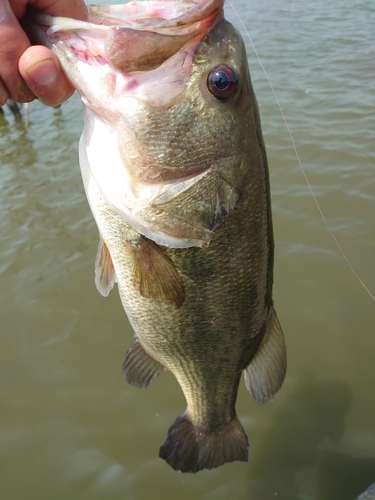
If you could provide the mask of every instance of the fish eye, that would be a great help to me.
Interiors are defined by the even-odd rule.
[[[235,71],[229,67],[224,65],[216,66],[208,75],[207,80],[207,85],[210,92],[216,97],[220,99],[227,99],[233,95],[237,87],[238,81],[238,77]]]

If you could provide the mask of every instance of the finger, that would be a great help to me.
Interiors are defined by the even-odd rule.
[[[39,99],[45,105],[55,106],[60,104],[71,96],[74,91],[64,74],[57,58],[53,52],[47,48],[42,46],[30,46],[21,57],[19,63],[19,69],[22,76],[31,90]]]
[[[18,69],[18,59],[30,44],[28,39],[10,8],[8,0],[0,0],[0,78],[9,95],[8,97],[19,102],[31,102],[35,97],[22,79]]]

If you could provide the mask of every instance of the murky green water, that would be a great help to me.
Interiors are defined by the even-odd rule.
[[[133,336],[115,290],[104,300],[95,289],[93,263],[99,238],[84,195],[77,163],[77,143],[82,124],[79,100],[75,96],[58,111],[33,103],[30,107],[30,125],[27,131],[8,114],[0,120],[0,309],[1,331],[0,368],[0,498],[11,500],[88,500],[205,499],[266,500],[273,498],[311,500],[352,500],[375,479],[375,304],[352,275],[323,223],[297,164],[285,126],[252,49],[248,49],[252,76],[260,106],[271,171],[274,222],[277,247],[275,269],[275,302],[287,339],[289,366],[285,385],[275,401],[259,409],[241,385],[236,408],[251,442],[248,464],[230,464],[194,475],[178,474],[156,455],[174,418],[185,408],[182,393],[172,375],[165,372],[146,392],[130,387],[122,379],[119,366]],[[351,263],[374,294],[375,290],[375,3],[371,0],[363,1],[233,0],[255,43],[281,101],[308,177],[329,223]]]

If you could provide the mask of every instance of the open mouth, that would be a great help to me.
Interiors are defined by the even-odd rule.
[[[32,10],[27,18],[34,24],[39,25],[39,35],[48,46],[65,41],[79,59],[88,62],[92,58],[96,58],[95,63],[99,64],[101,59],[105,60],[116,70],[122,72],[145,71],[151,70],[159,66],[188,43],[195,38],[201,39],[222,17],[223,0],[157,0],[153,2],[144,2],[134,1],[123,5],[107,6],[89,6],[89,21],[85,22],[67,18],[56,18]]]

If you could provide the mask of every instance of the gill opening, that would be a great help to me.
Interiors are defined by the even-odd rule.
[[[324,214],[317,199],[317,198],[309,181],[305,170],[303,166],[290,128],[278,97],[267,72],[264,66],[253,41],[243,21],[230,0],[227,0],[234,12],[251,44],[252,48],[269,85],[289,135],[290,139],[298,164],[319,213],[322,218],[327,229],[347,265],[354,276],[371,298],[375,301],[375,296],[369,289],[354,269],[349,260],[346,254],[339,243]]]

